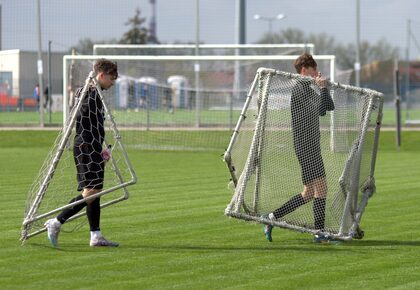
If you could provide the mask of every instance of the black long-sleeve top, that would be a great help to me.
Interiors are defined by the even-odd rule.
[[[312,81],[304,80],[299,82],[292,88],[291,103],[292,127],[294,144],[295,150],[297,154],[307,154],[304,152],[316,151],[320,151],[320,128],[319,117],[325,115],[327,111],[331,111],[335,109],[334,103],[327,88],[320,88],[320,95],[310,86]]]
[[[87,91],[87,96],[83,99],[81,107],[77,114],[76,123],[76,133],[74,141],[74,145],[79,145],[84,143],[88,143],[92,144],[96,148],[101,147],[105,137],[104,122],[104,117],[103,104],[97,91],[96,87],[89,87]],[[76,97],[80,97],[82,90],[80,87],[76,93]]]

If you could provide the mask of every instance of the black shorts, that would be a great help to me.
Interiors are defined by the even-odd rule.
[[[323,162],[320,150],[308,150],[305,152],[296,152],[301,167],[302,181],[305,186],[316,179],[326,176]]]
[[[73,150],[74,156],[74,160],[76,165],[78,186],[77,190],[81,191],[85,188],[93,189],[97,189],[101,190],[103,188],[104,176],[104,171],[105,163],[101,155],[102,147],[98,145],[95,146],[87,143],[84,143],[79,145],[75,144]]]

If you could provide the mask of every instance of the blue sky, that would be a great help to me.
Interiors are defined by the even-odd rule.
[[[66,50],[83,38],[90,38],[96,41],[120,37],[129,28],[123,24],[133,15],[136,8],[140,8],[143,16],[149,21],[151,13],[151,6],[148,0],[98,0],[94,1],[78,0],[41,0],[42,34],[43,45],[45,49],[49,40],[52,40],[54,50]],[[247,14],[247,43],[255,43],[268,29],[268,22],[254,19],[255,14],[272,17],[280,13],[286,15],[285,19],[273,21],[272,26],[274,32],[287,28],[298,28],[308,33],[325,33],[332,36],[339,42],[346,44],[356,42],[356,0],[246,0]],[[361,0],[361,39],[373,43],[382,38],[404,51],[407,43],[407,20],[412,19],[412,33],[420,42],[420,20],[416,21],[420,8],[420,0]],[[14,49],[37,50],[36,17],[36,0],[0,0],[2,8],[2,49]],[[159,40],[166,43],[195,41],[195,11],[196,0],[157,0],[157,35]],[[200,39],[207,44],[235,44],[235,28],[236,0],[200,0]],[[412,58],[420,56],[420,52],[412,40],[410,54]]]

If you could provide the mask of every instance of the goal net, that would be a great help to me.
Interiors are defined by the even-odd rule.
[[[327,88],[336,108],[330,112],[326,112],[325,104],[319,88],[313,79],[295,74],[262,68],[257,73],[248,94],[224,158],[231,175],[234,192],[232,199],[225,211],[226,215],[304,232],[316,233],[320,232],[314,225],[314,215],[311,201],[301,206],[296,210],[277,219],[270,219],[266,217],[298,193],[302,192],[303,183],[307,184],[313,180],[325,178],[327,185],[325,220],[325,227],[321,232],[340,239],[361,238],[360,221],[368,200],[375,191],[374,172],[380,126],[382,115],[383,95],[373,90],[363,89],[327,81]],[[297,92],[305,88],[299,99]]]
[[[86,71],[96,59],[104,57],[117,62],[120,76],[115,85],[109,100],[109,106],[118,124],[127,146],[143,149],[172,150],[224,150],[224,140],[234,126],[246,98],[247,87],[252,81],[256,72],[259,67],[274,67],[285,71],[294,72],[293,62],[299,55],[292,55],[192,56],[142,56],[120,55],[70,56],[64,56],[64,88],[71,88],[64,91],[64,119],[67,119],[72,89],[80,84]],[[336,80],[335,57],[330,55],[315,55],[319,70],[332,80]]]
[[[101,208],[106,207],[128,198],[127,186],[136,183],[136,177],[115,122],[108,106],[109,99],[105,97],[96,80],[92,71],[86,80],[82,90],[71,111],[68,119],[57,137],[28,193],[21,234],[22,242],[45,231],[44,225],[45,221],[65,209],[86,201],[84,199],[68,204],[71,199],[77,195],[76,167],[83,166],[73,152],[76,122],[81,122],[77,118],[83,108],[83,103],[90,102],[87,96],[90,89],[96,88],[103,107],[97,107],[101,111],[89,112],[94,118],[105,118],[104,124],[105,138],[102,142],[97,139],[82,141],[86,142],[79,146],[81,153],[86,155],[83,150],[82,146],[101,146],[108,149],[111,157],[106,163],[103,190],[89,198],[101,197]],[[74,230],[81,225],[80,219],[78,223],[74,222],[64,226],[64,232]],[[104,167],[104,160],[97,164],[92,152],[87,163],[94,163]],[[84,215],[83,211],[68,220],[74,220]],[[100,125],[97,129],[101,131]]]

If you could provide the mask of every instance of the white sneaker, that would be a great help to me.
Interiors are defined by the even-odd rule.
[[[118,247],[119,245],[118,243],[106,240],[103,236],[102,236],[98,238],[94,238],[90,240],[90,246],[93,247],[103,247],[101,246],[108,247]]]
[[[61,228],[61,223],[57,220],[54,218],[46,221],[44,225],[47,228],[48,238],[53,246],[56,247],[57,245],[58,236],[60,232]]]

